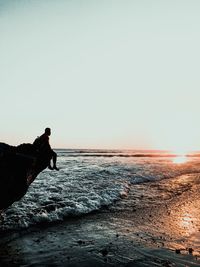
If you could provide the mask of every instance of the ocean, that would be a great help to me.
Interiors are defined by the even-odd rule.
[[[50,224],[66,220],[69,216],[79,216],[100,210],[106,206],[115,205],[115,202],[127,197],[126,205],[129,205],[128,196],[130,186],[135,186],[135,194],[132,195],[135,205],[139,205],[142,194],[144,204],[148,205],[149,201],[156,201],[160,198],[172,198],[178,192],[184,191],[190,188],[190,183],[181,184],[181,188],[169,188],[163,197],[163,190],[156,190],[156,196],[152,194],[148,194],[148,186],[153,184],[155,188],[159,186],[159,181],[180,176],[200,173],[200,157],[198,153],[192,154],[185,158],[173,154],[166,151],[152,151],[118,150],[64,149],[56,150],[58,157],[58,163],[59,171],[52,171],[48,169],[39,174],[35,181],[31,184],[27,193],[20,201],[16,202],[6,210],[3,216],[4,218],[0,224],[0,232],[13,231],[19,231],[19,229],[25,229],[45,223]]]

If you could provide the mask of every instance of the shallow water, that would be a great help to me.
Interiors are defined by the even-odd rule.
[[[4,220],[0,225],[0,231],[4,231],[9,229],[16,230],[20,228],[25,228],[45,222],[50,223],[64,220],[67,216],[79,216],[93,211],[97,211],[106,205],[110,205],[121,198],[128,195],[129,187],[135,184],[135,195],[130,197],[135,198],[135,203],[141,202],[141,194],[147,206],[150,202],[172,197],[175,194],[183,192],[189,188],[189,183],[181,184],[181,186],[177,186],[156,190],[156,196],[153,192],[151,195],[143,193],[148,189],[149,181],[155,188],[160,187],[158,181],[186,174],[200,173],[200,159],[198,155],[193,155],[187,158],[187,161],[179,164],[174,162],[175,156],[166,152],[156,151],[124,151],[102,150],[58,150],[58,163],[59,171],[44,170],[36,179],[30,187],[27,193],[20,201],[13,204],[5,213]]]

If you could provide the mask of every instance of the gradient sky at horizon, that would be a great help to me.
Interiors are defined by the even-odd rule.
[[[157,0],[87,0],[83,1],[79,0],[42,0],[38,1],[12,0],[0,0],[0,75],[1,103],[0,107],[1,117],[1,141],[14,145],[25,142],[32,142],[36,136],[40,135],[47,126],[52,128],[51,143],[53,147],[78,148],[107,148],[187,150],[200,149],[200,125],[199,121],[200,107],[200,77],[199,73],[200,57],[200,2],[196,0],[171,0],[167,1]]]

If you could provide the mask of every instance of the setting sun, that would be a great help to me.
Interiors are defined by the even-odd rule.
[[[180,163],[184,163],[189,159],[185,156],[175,156],[177,157],[173,158],[172,162],[173,160],[173,163],[182,164]]]
[[[180,164],[184,163],[188,160],[187,153],[188,155],[188,151],[184,150],[177,150],[175,151],[174,152],[175,156],[172,161],[174,162],[172,163]]]

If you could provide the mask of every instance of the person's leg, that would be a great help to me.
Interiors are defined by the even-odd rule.
[[[55,152],[52,150],[53,166],[53,169],[58,170],[59,170],[56,165],[57,160],[57,156],[56,152]]]
[[[53,170],[53,167],[51,165],[51,159],[53,159],[53,150],[52,150],[48,152],[49,154],[50,160],[49,158],[49,163],[48,168],[51,170]]]

